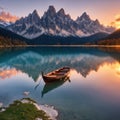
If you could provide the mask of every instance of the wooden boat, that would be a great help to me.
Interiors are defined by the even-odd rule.
[[[55,70],[45,75],[42,73],[43,81],[44,79],[45,83],[52,82],[59,81],[67,79],[70,71],[70,68],[68,67],[62,67],[62,68]]]

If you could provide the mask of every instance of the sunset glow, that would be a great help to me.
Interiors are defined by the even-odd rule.
[[[17,75],[20,71],[18,71],[14,68],[12,68],[12,69],[0,71],[0,78],[4,79],[7,78],[11,78],[9,77],[13,76]]]
[[[14,22],[19,19],[19,17],[11,15],[9,12],[5,12],[3,10],[0,14],[0,20],[3,20],[7,22]]]
[[[120,15],[118,13],[115,17],[115,18],[114,22],[113,22],[110,24],[118,29],[120,28]]]
[[[118,63],[114,66],[116,67],[116,71],[117,75],[119,75],[120,77],[120,64]]]
[[[119,29],[120,27],[120,22],[115,22],[111,24],[111,25],[117,29]]]

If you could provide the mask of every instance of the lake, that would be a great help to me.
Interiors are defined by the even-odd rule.
[[[120,120],[120,51],[119,47],[115,49],[113,48],[101,48],[65,47],[31,47],[27,48],[14,48],[0,49],[0,102],[4,104],[4,106],[8,105],[15,100],[20,99],[25,97],[30,97],[36,101],[40,104],[46,104],[54,106],[59,113],[58,120]],[[70,75],[70,80],[63,82],[53,83],[49,85],[45,85],[45,84],[41,76],[41,72],[47,73],[58,68],[62,67],[64,66],[68,66],[71,68]],[[28,91],[31,93],[27,96],[25,96],[23,92]]]

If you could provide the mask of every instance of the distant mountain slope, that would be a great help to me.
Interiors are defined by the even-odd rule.
[[[90,43],[92,44],[93,42],[98,41],[101,39],[105,38],[105,37],[109,35],[106,33],[98,33],[87,37],[82,37],[82,38],[75,36],[77,37],[73,36],[64,37],[60,36],[45,35],[44,34],[37,38],[31,40],[30,39],[28,43],[30,44],[34,44],[49,45],[81,45],[85,44]]]
[[[74,36],[72,37],[83,37],[92,35],[100,32],[111,33],[115,30],[114,28],[110,27],[106,27],[101,24],[100,23],[96,18],[96,20],[92,20],[86,12],[84,13],[79,17],[75,20],[72,19],[70,15],[65,13],[64,9],[62,8],[58,11],[53,7],[55,6],[49,6],[48,10],[44,13],[42,17],[40,18],[37,11],[35,10],[30,14],[26,17],[18,20],[13,24],[8,27],[8,29],[14,32],[27,38],[32,39],[36,38],[44,34],[45,35],[51,36],[51,35],[55,36],[66,37]]]
[[[120,37],[120,29],[117,30],[111,34],[106,38],[110,39],[119,39]]]
[[[10,31],[0,27],[0,46],[6,46],[19,45],[25,45],[27,40],[27,39],[20,36]]]
[[[120,29],[117,30],[108,36],[104,39],[100,41],[99,40],[97,44],[110,45],[120,45]]]
[[[10,31],[3,28],[0,28],[0,45],[4,46],[7,45],[22,45],[26,44],[33,45],[81,45],[90,43],[91,45],[94,42],[96,42],[103,38],[105,38],[105,37],[109,35],[106,33],[99,33],[86,37],[81,37],[83,38],[72,36],[64,37],[60,36],[46,35],[44,34],[37,38],[30,40],[16,34]]]
[[[81,45],[89,43],[92,43],[93,41],[97,41],[109,35],[105,33],[99,33],[92,35],[88,37],[82,37],[82,38],[75,36],[77,37],[73,36],[64,37],[60,36],[46,35],[44,35],[44,34],[37,38],[30,40],[16,34],[10,31],[0,27],[0,45],[4,46],[11,45],[11,46],[14,45],[26,45],[24,44],[33,45]]]

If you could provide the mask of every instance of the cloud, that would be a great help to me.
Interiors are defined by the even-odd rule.
[[[112,23],[111,21],[111,26],[118,28],[120,28],[120,14],[117,14],[115,17],[114,21]]]
[[[118,22],[120,22],[120,14],[117,14],[115,17],[115,21]]]
[[[10,14],[10,13],[5,11],[5,8],[0,5],[0,20],[2,20],[8,22],[14,22],[18,19],[20,19],[16,16],[14,16]],[[0,0],[0,1],[1,1],[2,0]]]
[[[7,22],[14,22],[19,19],[17,16],[14,16],[12,15],[8,12],[3,11],[1,12],[0,13],[0,20],[3,20]]]
[[[111,26],[115,26],[115,22],[111,22]]]
[[[117,17],[116,22],[120,22],[120,18],[118,18]]]

